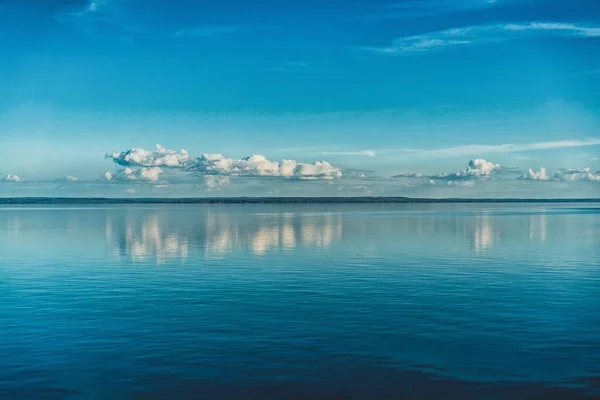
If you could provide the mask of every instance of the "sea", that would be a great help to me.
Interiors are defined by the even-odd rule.
[[[600,398],[600,203],[484,204],[247,204],[4,205],[0,207],[0,399],[547,399]]]

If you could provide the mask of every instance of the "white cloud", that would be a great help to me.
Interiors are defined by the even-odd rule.
[[[600,37],[600,27],[591,27],[570,23],[544,22],[530,22],[532,23],[520,24],[510,24],[504,25],[504,29],[511,31],[563,31],[572,34],[589,37]]]
[[[117,152],[107,153],[105,157],[113,160],[116,164],[127,167],[157,167],[180,168],[184,168],[186,163],[190,161],[190,157],[186,150],[183,149],[179,151],[171,150],[165,148],[159,144],[156,144],[156,151],[152,151],[139,148],[134,148],[121,152]]]
[[[423,178],[424,176],[424,174],[419,172],[413,172],[409,173],[402,173],[394,175],[392,178]]]
[[[239,159],[229,158],[220,154],[210,154],[206,153],[196,158],[191,157],[186,150],[174,151],[158,145],[156,151],[151,151],[140,148],[134,148],[121,152],[108,153],[105,157],[126,168],[119,171],[114,175],[110,171],[105,174],[105,180],[135,180],[158,181],[160,175],[163,171],[160,167],[180,170],[202,177],[210,175],[256,177],[271,177],[292,178],[305,180],[316,179],[336,179],[342,176],[342,170],[325,161],[319,161],[312,163],[304,163],[293,160],[285,159],[278,161],[268,160],[265,156],[258,154]],[[220,185],[228,183],[225,179],[208,178],[206,187],[211,187],[216,184]]]
[[[483,159],[473,159],[475,160],[470,160],[464,170],[454,173],[446,173],[434,176],[431,178],[437,179],[458,180],[478,178],[488,177],[494,174],[501,168],[499,164],[495,164],[487,161]]]
[[[148,168],[144,167],[136,169],[134,169],[127,167],[119,170],[115,173],[111,173],[110,171],[105,172],[104,176],[105,180],[110,181],[117,181],[124,182],[131,181],[154,182],[159,182],[160,176],[163,172],[162,168],[156,167],[152,167]]]
[[[105,4],[105,1],[103,0],[91,0],[88,5],[87,10],[90,12],[96,12],[101,6]]]
[[[9,183],[17,183],[21,182],[21,178],[19,176],[10,174],[5,174],[0,181],[2,182]]]
[[[69,176],[65,176],[64,180],[66,181],[75,182],[79,181],[79,178],[74,176],[68,175]]]
[[[520,175],[519,179],[524,180],[537,180],[546,181],[550,180],[550,178],[547,172],[547,168],[540,167],[540,169],[539,170],[529,169],[526,175]]]
[[[426,182],[430,185],[434,185],[453,186],[466,187],[470,187],[474,186],[474,181],[467,180],[465,181],[447,180],[431,179]]]
[[[455,28],[415,35],[406,36],[395,39],[389,46],[373,47],[363,47],[363,49],[380,54],[401,54],[439,50],[460,46],[476,44],[493,43],[534,36],[551,37],[570,37],[575,38],[600,37],[600,27],[571,23],[541,22],[530,22],[526,23],[499,24],[493,25],[478,25]]]
[[[262,155],[257,154],[240,159],[233,159],[225,157],[220,154],[204,154],[186,169],[197,173],[209,175],[246,176],[275,177],[306,179],[331,179],[340,178],[342,174],[341,170],[324,161],[312,163],[301,163],[294,160],[271,161]]]
[[[600,173],[594,173],[588,168],[583,168],[581,169],[559,169],[555,174],[554,179],[562,181],[600,181]]]
[[[218,190],[221,186],[228,185],[230,182],[230,177],[226,176],[218,175],[206,175],[203,177],[204,181],[204,186],[207,190],[211,191],[212,190]]]
[[[442,184],[446,185],[465,186],[472,186],[474,181],[478,179],[485,179],[494,175],[499,171],[505,169],[498,164],[497,164],[481,159],[474,159],[469,161],[463,170],[453,173],[445,173],[434,175],[428,175],[418,172],[408,172],[395,175],[391,178],[418,178],[428,179],[427,183],[431,185],[438,185]]]

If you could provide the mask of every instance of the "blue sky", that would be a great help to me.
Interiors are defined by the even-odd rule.
[[[150,0],[22,1],[4,0],[0,2],[0,184],[0,196],[399,195],[437,197],[540,197],[600,196],[600,3],[594,0],[553,1],[549,0],[241,1],[154,1]]]

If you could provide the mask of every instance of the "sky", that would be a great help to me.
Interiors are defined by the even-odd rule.
[[[317,1],[295,0],[172,0],[0,0],[0,197],[22,196],[133,197],[289,196],[526,197],[600,197],[600,3],[596,0],[329,0]]]

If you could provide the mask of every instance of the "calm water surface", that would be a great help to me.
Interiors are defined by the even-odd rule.
[[[104,399],[355,398],[565,399],[600,396],[600,205],[412,205],[221,205],[0,207],[0,398]]]

